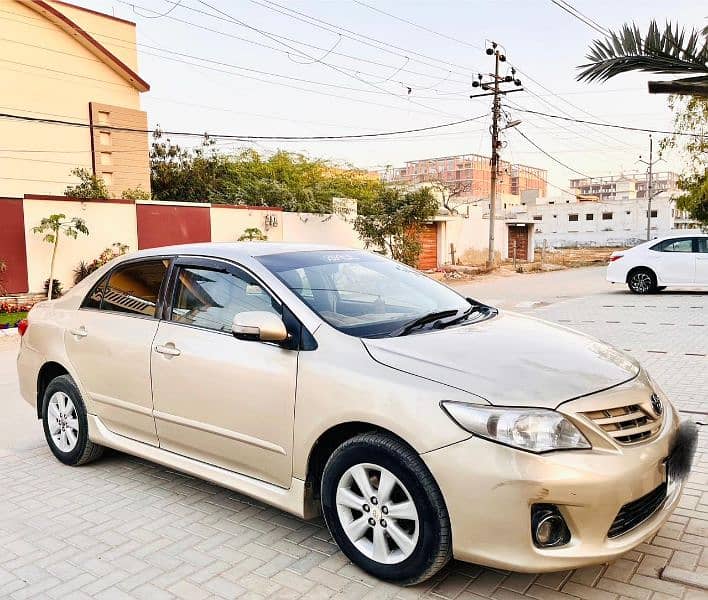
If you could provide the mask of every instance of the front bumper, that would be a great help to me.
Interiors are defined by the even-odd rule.
[[[538,455],[511,448],[475,437],[421,456],[440,486],[447,505],[452,527],[453,553],[457,559],[515,571],[538,572],[563,570],[611,560],[630,550],[658,530],[678,503],[682,485],[675,487],[655,513],[635,528],[615,538],[608,538],[607,533],[622,506],[647,494],[666,481],[665,464],[678,430],[678,416],[668,405],[661,432],[651,442],[629,446],[588,450],[559,451]],[[533,544],[530,521],[531,507],[534,503],[556,504],[572,533],[569,544],[554,548],[538,548]]]

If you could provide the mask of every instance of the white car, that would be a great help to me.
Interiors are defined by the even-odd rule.
[[[670,235],[651,240],[629,249],[615,252],[611,255],[607,270],[607,280],[613,283],[626,283],[633,293],[644,294],[659,291],[669,286],[692,287],[708,287],[708,234],[699,234],[694,233],[685,235]]]

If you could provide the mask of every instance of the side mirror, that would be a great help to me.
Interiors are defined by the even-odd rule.
[[[282,342],[286,341],[289,335],[281,317],[273,313],[265,311],[247,311],[238,313],[234,316],[232,327],[232,332],[235,337],[239,339],[255,341]]]

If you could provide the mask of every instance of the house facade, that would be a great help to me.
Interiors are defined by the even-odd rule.
[[[67,186],[78,181],[69,173],[78,166],[103,178],[112,196],[118,197],[127,188],[150,189],[147,125],[147,114],[140,110],[140,94],[150,87],[138,74],[135,23],[55,0],[3,0],[0,4],[0,79],[4,82],[0,126],[0,197],[21,198],[25,194],[63,194]],[[139,128],[140,132],[122,130]]]

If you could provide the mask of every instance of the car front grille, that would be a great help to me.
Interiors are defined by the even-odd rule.
[[[636,404],[622,406],[585,412],[581,413],[593,422],[619,443],[626,444],[635,443],[653,438],[658,433],[661,426],[661,415],[650,414],[651,409]]]
[[[607,534],[609,538],[617,537],[626,533],[651,517],[662,505],[666,497],[667,491],[667,484],[664,482],[652,491],[636,500],[625,504],[620,510],[613,522]]]

